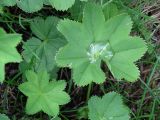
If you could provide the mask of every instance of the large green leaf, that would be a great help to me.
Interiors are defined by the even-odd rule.
[[[18,52],[17,53],[16,47],[21,40],[21,38],[22,40],[21,35],[17,34],[6,34],[4,30],[1,27],[0,30],[0,57],[1,55],[0,64],[0,82],[3,82],[5,74],[5,72],[4,68],[6,63],[15,62],[19,62],[21,61],[21,57]]]
[[[103,8],[99,5],[89,3],[85,6],[83,14],[83,19],[82,23],[77,22],[70,20],[65,19],[60,21],[58,25],[58,30],[65,36],[68,41],[67,45],[60,49],[56,56],[56,60],[58,65],[62,67],[68,66],[73,68],[73,77],[76,84],[82,86],[86,85],[92,82],[101,83],[105,82],[105,76],[100,68],[101,60],[105,61],[115,78],[120,79],[125,79],[129,81],[135,81],[139,77],[139,73],[138,69],[134,64],[134,62],[141,58],[145,52],[147,48],[144,41],[138,37],[133,37],[129,36],[132,28],[132,22],[130,17],[126,14],[122,14],[109,18],[106,22],[103,12]]]
[[[43,111],[49,115],[53,116],[57,116],[59,112],[59,105],[62,105],[67,103],[71,100],[70,99],[69,95],[65,92],[62,90],[64,90],[66,85],[65,81],[60,80],[60,81],[53,80],[52,82],[49,82],[49,74],[48,76],[47,72],[38,72],[36,75],[36,73],[32,71],[28,71],[27,70],[26,75],[28,81],[24,83],[19,86],[20,91],[25,94],[28,98],[26,106],[26,112],[29,114],[34,114],[38,112]]]
[[[129,110],[125,105],[124,107],[122,99],[120,95],[114,92],[110,92],[112,93],[105,94],[102,98],[96,97],[98,96],[91,97],[88,103],[89,111],[89,119],[92,120],[129,120],[130,118],[129,114]]]
[[[32,62],[34,67],[36,71],[40,71],[45,70],[50,71],[54,68],[55,64],[55,55],[58,49],[66,43],[66,42],[63,36],[57,31],[56,26],[59,19],[54,17],[49,17],[45,20],[41,18],[35,18],[31,24],[31,29],[33,33],[34,33],[36,37],[33,37],[26,42],[23,46],[24,49],[23,54],[22,52],[24,58],[28,63]]]

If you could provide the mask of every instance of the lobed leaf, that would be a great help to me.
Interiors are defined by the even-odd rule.
[[[120,95],[114,92],[110,92],[112,93],[105,94],[102,98],[96,97],[98,96],[91,97],[89,101],[88,100],[89,115],[89,119],[92,120],[129,120],[130,118],[129,114],[129,110],[125,105],[124,107],[122,99]]]
[[[141,38],[137,37],[131,37],[130,34],[132,27],[132,22],[130,17],[126,14],[119,14],[110,18],[106,22],[104,15],[102,6],[91,3],[88,3],[84,9],[83,19],[82,23],[69,20],[65,19],[60,21],[57,28],[65,37],[68,41],[68,44],[63,47],[59,51],[56,55],[56,61],[59,66],[63,67],[70,66],[73,70],[73,76],[74,80],[77,85],[82,86],[89,84],[92,82],[98,83],[99,84],[105,82],[105,76],[100,67],[101,65],[101,60],[105,61],[108,67],[115,78],[120,80],[125,79],[132,82],[138,79],[140,74],[138,69],[134,63],[143,56],[147,49],[145,42]]]
[[[32,31],[35,35],[35,37],[30,38],[23,46],[24,50],[22,54],[24,58],[28,63],[33,62],[34,64],[34,69],[37,71],[47,70],[49,72],[54,69],[55,63],[55,55],[58,49],[66,43],[66,42],[63,36],[57,31],[56,26],[59,20],[58,18],[53,17],[49,17],[45,20],[41,18],[35,18],[31,24],[31,29]]]
[[[21,35],[17,34],[9,34],[5,33],[5,32],[1,27],[0,30],[0,57],[1,55],[0,64],[0,82],[4,82],[3,81],[5,78],[5,68],[4,70],[5,64],[13,62],[20,62],[22,60],[20,55],[19,54],[16,49],[17,44],[18,45],[22,38],[21,39]],[[7,44],[7,48],[6,46]]]
[[[64,91],[66,85],[65,81],[58,81],[54,80],[53,82],[49,82],[49,76],[46,71],[42,72],[38,72],[36,75],[36,73],[32,71],[28,71],[27,70],[26,75],[28,81],[24,83],[19,86],[20,91],[26,95],[28,97],[26,107],[26,112],[31,115],[36,113],[42,111],[52,116],[57,116],[59,112],[59,105],[63,105],[69,102],[70,100],[70,99],[69,95],[65,92]]]

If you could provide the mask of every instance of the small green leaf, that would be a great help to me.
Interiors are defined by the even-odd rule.
[[[96,96],[90,98],[89,102],[88,100],[89,114],[89,119],[92,120],[129,120],[130,118],[129,114],[129,110],[125,105],[124,107],[122,99],[120,95],[114,92],[110,92],[112,93],[109,93],[103,96],[102,99]]]
[[[81,21],[82,20],[83,12],[84,5],[87,3],[82,1],[76,0],[75,0],[75,4],[69,9],[69,11],[71,14],[72,19],[73,19],[77,21]]]
[[[30,13],[35,12],[39,10],[43,7],[43,4],[44,0],[1,0],[1,1],[0,5],[7,6],[13,6],[17,4],[19,8],[26,12]]]
[[[51,118],[54,120],[61,120],[61,118],[59,117],[55,117],[57,118]]]
[[[46,5],[50,5],[50,4],[49,0],[44,0],[44,4]]]
[[[24,50],[22,54],[24,58],[28,63],[33,62],[33,65],[36,71],[39,71],[46,70],[49,72],[54,69],[55,63],[55,55],[58,49],[66,43],[66,42],[63,36],[59,32],[56,28],[57,22],[58,24],[59,19],[54,17],[49,17],[45,20],[41,18],[35,18],[31,24],[31,29],[33,33],[34,33],[36,37],[33,37],[28,40],[23,46]]]
[[[21,35],[17,34],[6,34],[4,30],[1,27],[0,29],[0,57],[1,55],[0,64],[0,82],[3,82],[5,75],[5,69],[4,71],[5,64],[13,62],[20,62],[22,60],[20,54],[17,52],[16,47],[18,45],[22,38],[21,39]]]
[[[72,8],[72,6],[75,2],[75,0],[49,0],[50,4],[57,10],[65,11],[66,10],[70,8],[71,6]],[[82,1],[88,1],[86,0],[79,0]]]
[[[12,6],[16,5],[16,0],[1,0],[1,1],[0,5],[7,6]]]
[[[119,10],[116,4],[115,4],[111,2],[108,2],[104,4],[103,7],[103,12],[106,20],[107,20],[123,12],[121,11],[123,10]]]
[[[69,102],[70,100],[70,99],[69,95],[65,92],[64,91],[66,85],[65,81],[57,81],[55,80],[51,82],[49,82],[49,74],[48,76],[47,72],[40,72],[36,74],[36,73],[32,71],[28,71],[27,70],[26,75],[28,81],[24,83],[19,86],[20,91],[25,94],[28,98],[26,106],[26,112],[31,115],[36,113],[42,111],[52,116],[57,116],[59,112],[59,105],[63,105]]]
[[[66,0],[68,1],[64,0],[49,0],[50,3],[55,9],[64,11],[65,10],[66,10],[72,6],[74,4],[75,0]]]
[[[58,25],[58,29],[65,37],[68,41],[67,45],[60,49],[56,56],[56,61],[58,66],[65,67],[71,67],[73,70],[73,78],[76,84],[80,86],[84,86],[93,82],[100,84],[105,81],[105,76],[100,67],[101,65],[101,60],[105,61],[109,68],[115,78],[120,79],[125,79],[132,82],[138,79],[139,75],[139,71],[134,63],[143,56],[147,49],[145,42],[141,38],[137,37],[131,37],[130,34],[132,27],[132,22],[130,17],[126,14],[122,14],[112,17],[106,21],[104,15],[102,6],[94,4],[88,3],[84,9],[83,15],[83,19],[82,23],[69,20],[65,19],[60,21]]]
[[[0,15],[3,14],[4,14],[3,6],[0,5]]]
[[[30,13],[35,12],[39,10],[43,7],[43,0],[17,0],[17,4],[19,8],[20,8],[24,11]]]
[[[11,120],[4,114],[0,114],[0,120]]]
[[[2,3],[1,1],[0,5],[9,6],[13,6],[17,4],[19,8],[26,12],[31,13],[36,12],[43,8],[43,4],[47,5],[51,5],[57,10],[65,11],[66,10],[70,8],[75,2],[75,0],[66,0],[68,1],[64,0],[2,0]],[[86,0],[79,0],[82,1],[88,1]]]
[[[118,8],[116,4],[112,2],[107,0],[102,0],[104,1],[100,0],[99,1],[97,0],[89,0],[88,3],[90,2],[91,3],[96,3],[98,4],[102,7],[105,19],[106,20],[107,20],[119,14],[122,14],[124,11],[123,10]],[[69,8],[72,18],[77,21],[81,21],[82,19],[83,13],[82,9],[83,10],[86,4],[86,1],[85,0],[83,1],[75,0],[75,3],[71,8],[70,10]]]

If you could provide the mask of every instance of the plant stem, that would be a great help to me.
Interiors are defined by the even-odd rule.
[[[88,102],[91,92],[92,87],[92,83],[90,84],[89,84],[88,88],[86,101]]]
[[[64,118],[63,120],[70,120],[68,118],[61,113],[60,112],[60,116]]]

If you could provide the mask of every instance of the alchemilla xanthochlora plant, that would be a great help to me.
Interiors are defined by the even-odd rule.
[[[67,19],[60,21],[58,25],[58,30],[65,36],[68,41],[67,45],[60,49],[56,56],[56,60],[58,65],[62,67],[69,67],[73,68],[73,78],[76,84],[80,86],[84,86],[91,83],[91,82],[95,82],[99,84],[105,82],[105,75],[100,67],[102,60],[107,64],[114,77],[120,80],[124,78],[126,80],[132,82],[138,79],[139,75],[139,71],[134,62],[140,58],[145,53],[147,48],[144,41],[138,37],[132,37],[129,35],[131,31],[132,27],[132,22],[130,17],[126,14],[121,14],[114,17],[106,21],[105,20],[101,6],[93,4],[87,4],[84,9],[83,19],[81,23]]]
[[[20,84],[18,88],[27,98],[26,107],[25,111],[29,115],[37,114],[42,111],[54,120],[61,120],[57,115],[62,115],[61,110],[66,108],[61,107],[73,100],[69,95],[73,86],[71,80],[73,79],[75,85],[81,87],[89,85],[87,97],[89,97],[92,83],[103,84],[108,77],[103,70],[102,65],[106,66],[116,80],[125,80],[129,82],[135,82],[140,76],[140,72],[135,63],[146,53],[147,47],[145,41],[141,38],[137,36],[131,36],[131,32],[133,23],[131,17],[126,13],[122,12],[118,12],[118,7],[114,4],[105,3],[100,4],[96,4],[95,1],[78,0],[79,3],[83,3],[84,4],[77,9],[84,14],[77,21],[70,16],[76,16],[78,12],[74,13],[75,7],[73,10],[72,7],[77,0],[1,0],[0,7],[17,5],[19,8],[28,13],[36,12],[42,9],[44,5],[55,8],[57,10],[63,11],[68,10],[67,15],[71,10],[73,15],[66,16],[62,20],[63,14],[60,18],[53,16],[41,16],[28,20],[29,29],[32,34],[22,42],[22,52],[18,53],[16,47],[21,42],[22,36],[16,33],[7,33],[0,27],[0,82],[2,83],[5,79],[5,64],[10,63],[21,62],[20,67],[20,72],[23,76]],[[123,99],[121,95],[115,92],[110,92],[103,95],[101,98],[97,96],[93,96],[89,99],[87,98],[86,106],[83,107],[87,108],[87,117],[91,120],[130,120],[130,111],[128,107],[124,105]],[[70,82],[60,79],[67,77],[62,77],[63,69],[59,69],[62,68],[69,67],[71,70],[71,78]],[[21,27],[24,27],[21,22],[21,18],[19,18],[19,23]],[[1,117],[9,118],[2,114]],[[116,11],[112,11],[115,7]]]

